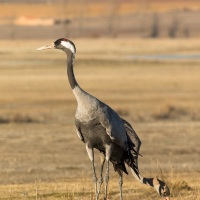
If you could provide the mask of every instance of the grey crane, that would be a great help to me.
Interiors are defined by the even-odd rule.
[[[162,181],[156,178],[145,178],[139,173],[138,164],[138,160],[139,150],[141,143],[139,138],[131,125],[117,114],[114,110],[104,103],[82,89],[77,82],[73,71],[76,48],[73,42],[68,39],[62,38],[49,45],[38,48],[37,50],[52,49],[59,49],[63,51],[67,54],[67,72],[69,83],[77,101],[77,108],[75,116],[75,126],[77,134],[81,141],[85,143],[87,152],[92,165],[93,179],[95,186],[95,194],[96,200],[98,200],[103,180],[103,169],[105,161],[106,163],[106,170],[104,178],[105,183],[104,194],[104,199],[107,199],[107,195],[109,175],[109,163],[113,163],[114,170],[118,172],[119,176],[120,200],[122,200],[122,196],[123,172],[128,175],[125,164],[127,164],[136,180],[144,184],[154,187],[156,190],[164,200],[169,200],[170,196],[170,192],[168,186]],[[94,162],[94,148],[98,150],[102,153],[100,177],[98,183]]]

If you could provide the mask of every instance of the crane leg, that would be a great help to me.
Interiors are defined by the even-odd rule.
[[[104,179],[105,183],[105,187],[104,200],[108,199],[107,198],[108,185],[109,177],[109,163],[112,152],[113,146],[111,143],[110,145],[106,145],[106,160],[107,164],[106,167],[106,171]]]
[[[103,183],[103,169],[105,161],[105,157],[102,153],[101,155],[101,165],[100,172],[99,185],[97,193],[97,198],[98,198],[100,193],[101,187]]]
[[[122,197],[122,192],[123,178],[123,172],[120,172],[119,174],[120,178],[119,176],[119,182],[120,196],[120,200],[124,199]]]
[[[89,148],[86,144],[86,149],[89,157],[91,161],[92,167],[93,176],[93,180],[95,187],[95,196],[96,198],[94,199],[98,200],[97,189],[97,179],[94,163],[94,153],[93,148]]]
[[[96,200],[98,200],[97,187],[97,178],[95,170],[94,161],[93,159],[92,164],[93,177],[93,181],[95,186],[95,192]]]
[[[107,198],[108,185],[109,177],[109,161],[107,161],[106,172],[104,179],[105,183],[105,187],[104,200],[108,199]]]

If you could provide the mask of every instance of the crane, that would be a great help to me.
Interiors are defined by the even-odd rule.
[[[67,73],[70,86],[77,102],[77,109],[75,115],[75,127],[77,134],[81,141],[85,143],[87,152],[92,165],[93,179],[95,187],[95,198],[98,200],[103,180],[103,170],[105,162],[106,164],[106,169],[104,179],[105,184],[104,193],[104,199],[106,200],[107,198],[109,175],[109,163],[112,163],[115,171],[118,172],[119,176],[120,200],[122,200],[122,195],[123,173],[128,174],[125,164],[127,164],[136,180],[143,184],[145,184],[155,188],[155,189],[164,200],[170,200],[170,191],[166,183],[156,178],[146,178],[141,175],[138,168],[138,158],[141,142],[138,136],[130,124],[126,120],[122,118],[110,107],[95,97],[83,90],[79,85],[75,77],[73,67],[74,69],[74,63],[76,51],[75,44],[70,40],[65,38],[61,38],[49,45],[38,48],[37,50],[54,49],[58,49],[64,51],[67,55]],[[94,149],[99,150],[101,154],[101,168],[99,182],[97,177],[94,162]]]

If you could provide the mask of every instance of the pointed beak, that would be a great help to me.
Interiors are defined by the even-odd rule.
[[[35,50],[41,50],[50,49],[54,49],[55,48],[53,42],[52,44],[40,47],[41,48],[39,48]]]

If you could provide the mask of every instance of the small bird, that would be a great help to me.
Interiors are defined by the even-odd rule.
[[[68,80],[77,102],[77,108],[75,116],[75,127],[77,134],[81,141],[85,143],[87,152],[92,165],[93,179],[95,186],[95,199],[98,200],[103,180],[103,171],[105,161],[106,163],[106,170],[104,178],[105,185],[104,192],[104,200],[106,200],[107,196],[109,176],[109,163],[112,163],[115,171],[118,172],[119,176],[120,200],[122,199],[123,172],[128,174],[125,164],[127,164],[136,180],[144,184],[154,187],[156,190],[164,200],[170,200],[170,191],[166,183],[156,178],[145,178],[139,173],[138,164],[138,158],[141,142],[138,136],[130,124],[124,119],[119,116],[113,109],[95,97],[83,90],[79,85],[75,77],[73,67],[74,69],[74,63],[76,51],[76,48],[74,44],[71,40],[65,38],[61,38],[49,45],[38,48],[37,50],[54,49],[58,49],[64,51],[67,55],[67,70]],[[100,150],[101,155],[101,168],[99,181],[98,182],[94,162],[94,149]]]

